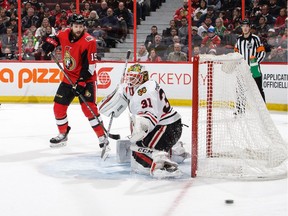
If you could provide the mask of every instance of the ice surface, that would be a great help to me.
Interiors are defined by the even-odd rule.
[[[256,182],[222,180],[198,178],[191,180],[189,160],[179,167],[185,172],[183,178],[175,180],[158,180],[152,179],[148,176],[130,173],[129,164],[116,164],[115,149],[115,141],[111,141],[112,152],[109,158],[104,162],[100,160],[100,150],[97,139],[85,117],[82,113],[79,105],[74,104],[69,107],[68,116],[71,129],[67,147],[52,150],[49,146],[49,139],[58,133],[53,114],[52,104],[43,105],[25,104],[2,104],[0,110],[0,214],[4,216],[119,216],[184,216],[188,215],[203,216],[214,215],[233,216],[284,216],[288,215],[287,179]],[[288,124],[287,113],[279,112],[271,112],[272,117],[284,139],[288,141]],[[124,137],[129,134],[129,126],[127,112],[113,121],[111,133],[119,133]],[[183,117],[183,123],[191,126],[191,108],[176,107]],[[181,139],[190,150],[191,137],[190,128],[184,128],[183,135]],[[225,199],[234,199],[234,204],[225,204]],[[104,123],[108,124],[109,119],[104,117]]]

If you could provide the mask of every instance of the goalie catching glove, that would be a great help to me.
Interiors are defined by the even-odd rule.
[[[150,131],[154,128],[151,122],[147,118],[135,115],[133,115],[131,119],[132,119],[132,125],[133,129],[132,134],[130,140],[131,143],[134,143],[141,140],[145,138]]]

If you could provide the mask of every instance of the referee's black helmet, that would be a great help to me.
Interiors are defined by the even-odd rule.
[[[251,26],[250,21],[249,19],[245,19],[241,21],[241,25],[247,25]]]

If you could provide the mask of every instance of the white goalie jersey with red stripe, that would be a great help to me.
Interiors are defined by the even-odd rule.
[[[124,92],[123,91],[124,96],[128,99],[129,107],[131,114],[140,116],[145,118],[149,120],[154,127],[157,125],[167,125],[173,123],[181,118],[180,114],[176,112],[170,104],[166,96],[164,91],[159,84],[152,80],[148,80],[137,88],[127,86],[127,84],[123,84]]]

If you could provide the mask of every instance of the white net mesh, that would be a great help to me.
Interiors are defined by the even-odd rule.
[[[234,54],[219,56],[200,56],[199,73],[199,83],[198,150],[197,159],[198,163],[197,172],[197,176],[222,178],[257,179],[273,179],[286,177],[287,171],[287,143],[285,143],[274,124],[252,76],[249,67],[239,54]]]

